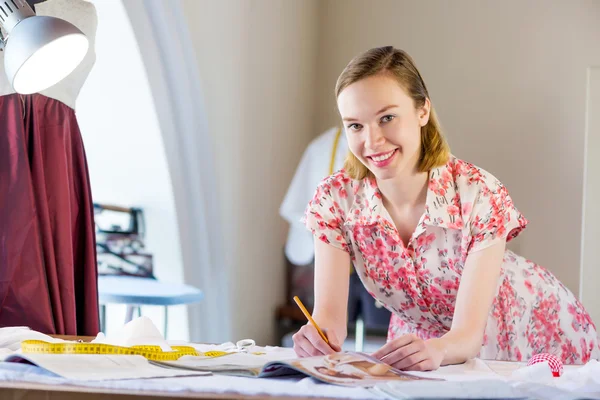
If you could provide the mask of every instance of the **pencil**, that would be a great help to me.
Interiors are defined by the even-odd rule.
[[[314,326],[320,335],[327,344],[329,344],[329,342],[327,338],[321,330],[308,311],[298,297],[299,296],[294,296],[294,300],[301,310],[310,323]]]

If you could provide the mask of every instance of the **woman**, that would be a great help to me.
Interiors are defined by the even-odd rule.
[[[337,105],[344,124],[350,153],[343,169],[322,181],[306,211],[305,223],[315,236],[315,298],[314,319],[327,333],[330,345],[323,341],[312,325],[307,324],[294,335],[294,348],[299,357],[337,352],[346,335],[346,307],[348,292],[347,266],[351,261],[367,290],[392,312],[387,343],[372,355],[397,368],[408,370],[434,370],[441,365],[461,363],[471,358],[523,361],[538,353],[552,353],[568,364],[581,364],[600,355],[596,330],[588,314],[574,295],[547,270],[506,249],[506,244],[525,228],[527,221],[516,209],[505,187],[491,174],[451,155],[434,112],[426,86],[412,60],[405,52],[389,47],[370,50],[351,61],[339,77],[336,87]]]

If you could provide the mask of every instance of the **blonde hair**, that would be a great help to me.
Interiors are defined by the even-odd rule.
[[[336,98],[348,86],[362,79],[379,74],[387,74],[396,79],[401,86],[413,100],[416,108],[423,107],[429,96],[426,86],[412,58],[405,52],[390,46],[371,49],[352,59],[342,72],[337,81],[335,91]],[[435,167],[445,165],[448,161],[450,154],[450,148],[443,134],[432,104],[428,123],[421,128],[421,152],[417,167],[420,172],[425,172]],[[372,174],[368,169],[353,153],[349,152],[344,164],[345,171],[354,179],[362,179]]]

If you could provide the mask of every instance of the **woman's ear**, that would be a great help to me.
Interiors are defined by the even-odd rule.
[[[422,107],[418,109],[418,116],[421,127],[427,125],[430,116],[431,104],[430,100],[427,97]]]

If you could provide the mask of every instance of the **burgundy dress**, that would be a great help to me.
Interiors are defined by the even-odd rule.
[[[27,326],[34,330],[49,334],[96,335],[99,330],[96,252],[92,201],[86,156],[74,110],[60,101],[38,94],[24,96],[16,94],[0,96],[0,327],[13,326]]]

